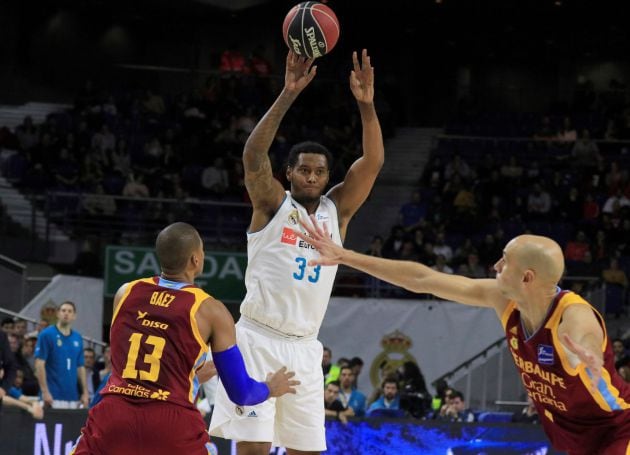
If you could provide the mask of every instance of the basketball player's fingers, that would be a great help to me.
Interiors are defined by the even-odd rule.
[[[308,234],[314,237],[316,233],[315,233],[313,225],[312,225],[304,220],[302,219],[299,220],[301,226],[306,230]],[[299,233],[298,231],[298,235],[300,235],[303,233]]]
[[[314,225],[312,224],[312,220],[310,215],[305,219],[300,218],[299,221],[302,226],[310,231],[313,231],[314,229]]]
[[[293,233],[298,237],[303,240],[308,241],[306,236],[300,232],[295,230],[293,230]]]
[[[317,66],[315,65],[311,67],[310,70],[307,70],[306,76],[309,82],[315,77],[317,70]]]
[[[321,228],[317,222],[315,215],[316,214],[311,214],[309,217],[311,221],[313,228],[319,237],[323,235]]]
[[[298,58],[297,54],[294,53],[296,52],[290,51],[287,59],[287,64],[291,67],[295,66],[296,63]]]
[[[331,237],[330,236],[330,232],[329,234],[328,228],[326,223],[324,223],[323,226],[324,236],[327,238]]]
[[[352,58],[354,71],[360,71],[361,68],[360,67],[358,59],[357,52],[355,51],[353,51]]]
[[[367,63],[367,79],[368,83],[373,83],[374,75],[374,68],[371,64],[371,61],[369,57],[368,56]]]
[[[350,81],[351,87],[359,87],[360,85],[360,83],[354,70],[352,70],[350,74]]]
[[[367,49],[363,49],[362,52],[362,67],[365,69],[368,65],[369,67],[369,57],[367,53]]]

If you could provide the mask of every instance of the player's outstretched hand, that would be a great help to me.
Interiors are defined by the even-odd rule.
[[[303,57],[300,57],[292,51],[289,51],[286,59],[285,80],[285,88],[287,91],[297,95],[312,81],[316,74],[317,66],[313,66],[314,59],[307,59]]]
[[[602,376],[602,370],[603,360],[590,350],[576,343],[567,333],[562,335],[562,339],[564,346],[577,356],[581,362],[585,364],[588,373],[591,380],[591,385],[590,389],[592,393],[596,392],[599,383]]]
[[[299,385],[300,381],[291,378],[295,377],[295,373],[291,371],[287,371],[287,367],[282,367],[274,373],[268,373],[266,382],[270,392],[270,397],[278,397],[288,393],[296,394],[295,386]]]
[[[361,65],[359,62],[357,52],[353,52],[352,58],[353,62],[353,69],[350,75],[350,87],[354,96],[358,102],[365,103],[372,103],[374,95],[374,69],[371,65],[370,59],[366,49],[363,49],[361,59]]]
[[[308,264],[310,266],[322,265],[326,266],[340,264],[341,258],[344,249],[334,243],[325,223],[323,226],[318,225],[314,215],[310,215],[310,223],[300,219],[300,223],[308,235],[298,231],[293,230],[300,238],[314,246],[318,251],[321,256],[317,259],[311,259]]]

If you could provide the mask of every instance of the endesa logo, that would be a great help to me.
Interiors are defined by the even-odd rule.
[[[290,228],[284,227],[282,233],[281,238],[281,242],[284,243],[292,245],[296,245],[298,238],[294,231]]]

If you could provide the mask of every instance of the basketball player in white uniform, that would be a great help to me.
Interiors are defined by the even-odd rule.
[[[238,441],[238,455],[268,455],[272,444],[286,447],[289,454],[316,454],[326,449],[324,424],[323,377],[321,366],[323,348],[317,337],[331,294],[336,268],[307,266],[308,261],[318,255],[313,247],[295,236],[292,229],[300,229],[299,220],[314,214],[321,223],[326,223],[335,243],[342,244],[349,221],[368,196],[384,161],[384,149],[381,129],[373,104],[374,78],[369,56],[364,49],[360,64],[357,54],[353,53],[353,69],[350,76],[350,87],[359,107],[363,130],[363,155],[353,163],[342,182],[322,195],[329,182],[330,154],[326,148],[314,142],[305,142],[295,145],[290,152],[286,172],[291,189],[286,193],[280,182],[274,179],[268,153],[282,119],[299,94],[314,78],[316,71],[313,61],[300,58],[290,51],[287,57],[284,88],[274,103],[252,132],[245,146],[243,157],[246,184],[253,206],[253,214],[248,233],[248,266],[246,274],[247,295],[241,306],[241,317],[237,325],[237,341],[250,375],[256,379],[264,380],[268,373],[286,365],[301,382],[296,394],[266,401],[262,405],[242,407],[230,402],[222,386],[218,390],[210,428],[211,435]]]

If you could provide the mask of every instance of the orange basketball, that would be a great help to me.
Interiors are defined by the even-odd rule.
[[[339,23],[335,13],[327,6],[317,1],[307,1],[294,6],[285,17],[283,24],[283,37],[288,47],[298,55],[309,58],[317,58],[329,53],[334,47],[339,39],[340,29]]]

